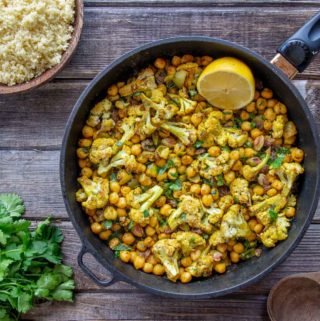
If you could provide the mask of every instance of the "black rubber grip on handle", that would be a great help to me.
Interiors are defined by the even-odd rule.
[[[283,43],[280,46],[277,50],[278,54],[279,53],[283,56],[301,73],[311,62],[320,50],[320,12],[319,12],[294,34],[288,39]]]

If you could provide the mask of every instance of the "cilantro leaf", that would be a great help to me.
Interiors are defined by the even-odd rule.
[[[15,217],[19,217],[24,213],[25,207],[24,207],[22,199],[17,194],[9,193],[7,194],[0,194],[0,205],[1,203],[0,212],[0,217],[5,216]]]
[[[270,218],[272,222],[276,220],[278,216],[278,213],[272,209],[269,209],[268,213]]]
[[[224,178],[222,174],[218,175],[214,178],[216,178],[217,186],[221,187],[221,186],[225,185],[225,183]]]
[[[203,141],[200,141],[198,140],[194,143],[194,147],[197,149],[202,147],[203,143]]]
[[[111,229],[113,224],[113,222],[109,220],[106,220],[101,224],[105,227],[103,228],[110,229]]]
[[[150,214],[148,210],[144,210],[143,212],[143,216],[146,218],[150,216]]]

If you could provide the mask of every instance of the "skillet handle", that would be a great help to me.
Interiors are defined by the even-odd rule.
[[[318,53],[320,50],[320,11],[295,33],[289,38],[281,44],[277,50],[278,53],[287,60],[290,64],[294,66],[298,72],[304,71]]]
[[[78,264],[86,275],[90,277],[97,285],[105,287],[109,286],[118,281],[118,279],[113,275],[112,275],[110,280],[102,280],[95,275],[84,263],[83,260],[83,256],[87,253],[91,253],[85,247],[84,245],[78,255],[77,261],[78,259]]]

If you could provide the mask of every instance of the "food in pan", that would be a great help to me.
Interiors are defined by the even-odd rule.
[[[12,86],[12,85],[24,83],[41,74],[48,69],[58,64],[61,60],[62,55],[66,50],[69,44],[73,30],[73,25],[75,13],[75,0],[69,0],[63,1],[57,0],[0,0],[0,83]]]
[[[125,82],[118,82],[107,89],[105,98],[93,106],[83,128],[77,152],[81,170],[76,198],[88,216],[92,232],[100,236],[123,262],[131,263],[137,269],[157,275],[165,275],[172,281],[190,282],[194,278],[207,277],[215,273],[224,273],[230,265],[260,255],[262,245],[271,248],[287,238],[290,222],[295,216],[296,197],[294,193],[294,182],[304,170],[301,164],[305,153],[295,145],[297,128],[287,115],[287,107],[276,98],[271,90],[257,83],[253,100],[240,110],[219,109],[211,105],[198,93],[197,82],[202,72],[214,59],[208,56],[197,57],[187,54],[181,57],[175,56],[170,59],[159,58]]]

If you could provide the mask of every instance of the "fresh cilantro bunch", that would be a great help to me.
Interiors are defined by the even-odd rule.
[[[32,307],[36,300],[43,299],[61,301],[72,301],[75,286],[71,267],[61,264],[62,259],[61,244],[63,240],[63,235],[60,229],[50,224],[50,219],[48,219],[38,225],[34,230],[30,230],[30,221],[21,218],[25,210],[22,199],[17,194],[0,194],[0,320],[7,321],[18,320],[21,313],[25,313]]]

